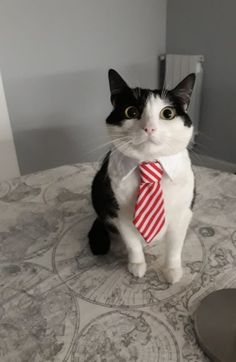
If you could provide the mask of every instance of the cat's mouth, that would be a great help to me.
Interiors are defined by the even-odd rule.
[[[160,142],[156,139],[151,138],[146,141],[148,142],[156,145],[160,145]]]
[[[157,145],[157,146],[161,144],[161,142],[157,139],[152,136],[150,136],[146,137],[144,138],[146,139],[136,140],[132,143],[135,143],[133,144],[137,146],[145,144],[152,144]]]

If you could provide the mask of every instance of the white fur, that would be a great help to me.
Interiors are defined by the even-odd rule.
[[[190,208],[191,201],[193,196],[194,180],[191,164],[186,148],[192,135],[193,127],[185,127],[182,120],[177,117],[170,121],[162,120],[159,116],[161,109],[168,105],[165,101],[158,96],[156,97],[152,96],[148,101],[140,121],[134,120],[129,120],[125,122],[123,127],[112,127],[113,131],[112,135],[114,144],[119,151],[130,158],[134,159],[137,163],[141,161],[148,161],[165,159],[166,166],[168,166],[168,158],[173,161],[173,157],[179,161],[171,178],[166,171],[161,182],[164,196],[166,223],[161,231],[152,242],[153,243],[165,237],[166,248],[165,265],[163,270],[168,282],[173,283],[179,281],[182,276],[181,253],[188,226],[192,215]],[[119,230],[127,248],[129,262],[128,269],[135,276],[142,277],[146,271],[146,264],[143,249],[145,242],[133,224],[134,209],[136,201],[139,184],[139,172],[137,167],[133,172],[128,172],[128,177],[121,177],[119,170],[122,170],[122,164],[116,162],[116,167],[114,167],[114,163],[110,162],[109,167],[109,175],[111,179],[112,188],[119,205],[118,217],[111,220]],[[150,127],[156,129],[151,135],[147,135],[144,130],[145,127]],[[120,141],[118,143],[114,138],[127,136],[128,143]]]

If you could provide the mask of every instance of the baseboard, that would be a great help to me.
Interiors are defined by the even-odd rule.
[[[194,165],[197,165],[207,167],[224,171],[232,173],[236,173],[236,164],[228,162],[228,161],[219,160],[205,155],[193,153],[195,154],[192,154],[190,151],[190,156]]]

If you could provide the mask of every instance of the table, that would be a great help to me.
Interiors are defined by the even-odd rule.
[[[200,167],[194,167],[197,183],[197,195],[194,210],[194,217],[188,232],[183,254],[185,273],[181,282],[171,287],[166,283],[160,269],[163,258],[163,245],[148,246],[145,251],[148,267],[147,273],[143,279],[135,278],[127,272],[127,257],[122,243],[114,243],[111,252],[106,256],[93,256],[88,247],[87,234],[95,216],[91,205],[90,192],[91,182],[98,165],[93,163],[65,166],[0,183],[0,284],[0,354],[2,362],[15,362],[28,361],[32,362],[59,361],[81,362],[86,361],[136,361],[145,362],[208,361],[197,345],[193,329],[192,316],[201,299],[212,291],[226,287],[236,287],[236,175]]]

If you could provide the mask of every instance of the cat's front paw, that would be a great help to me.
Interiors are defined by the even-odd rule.
[[[144,263],[130,263],[128,264],[128,268],[129,272],[135,276],[135,277],[139,277],[140,278],[144,276],[146,272],[147,267],[146,262],[142,262]]]
[[[176,268],[166,268],[163,270],[165,278],[168,283],[172,284],[176,283],[180,281],[183,275],[183,269],[182,267],[178,267]]]

